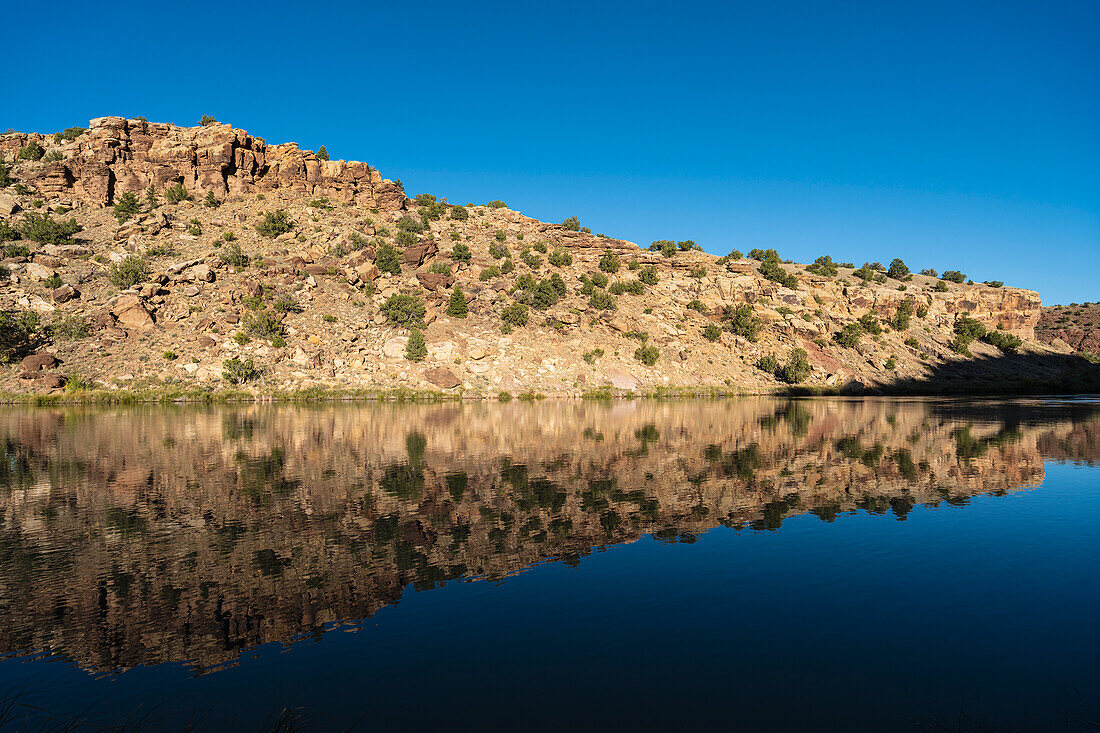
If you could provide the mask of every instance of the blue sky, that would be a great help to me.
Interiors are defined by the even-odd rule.
[[[332,156],[367,161],[414,193],[430,192],[460,203],[500,199],[529,215],[555,222],[574,214],[593,230],[647,244],[655,239],[693,239],[713,253],[773,247],[802,263],[824,253],[858,263],[902,257],[913,268],[961,269],[976,280],[995,279],[1038,290],[1048,304],[1100,299],[1100,2],[784,2],[748,3],[434,3],[154,3],[109,13],[94,4],[57,2],[33,33],[9,34],[5,56],[27,72],[10,82],[0,112],[0,128],[53,131],[112,113],[191,125],[206,113],[272,141],[326,147]]]

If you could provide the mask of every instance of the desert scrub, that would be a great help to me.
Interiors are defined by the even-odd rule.
[[[186,234],[197,237],[202,235],[201,221],[196,218],[193,218],[186,228]]]
[[[772,355],[768,354],[763,356],[757,360],[755,366],[762,371],[774,376],[777,372],[779,368],[779,361]]]
[[[650,345],[644,345],[635,350],[634,357],[639,361],[648,366],[653,366],[659,358],[660,354],[658,347]]]
[[[266,212],[262,221],[256,225],[256,229],[259,234],[268,238],[274,238],[292,230],[295,224],[286,211],[282,209],[277,209],[274,211]]]
[[[108,276],[111,283],[121,289],[127,289],[146,281],[149,276],[149,266],[145,259],[136,255],[129,255],[120,262],[112,264],[108,269]]]
[[[760,320],[754,313],[751,304],[744,303],[731,310],[727,309],[724,314],[723,319],[726,330],[751,342],[757,341],[759,337],[759,331],[762,324]]]
[[[702,301],[698,299],[693,299],[687,304],[687,308],[695,311],[701,314],[705,315],[708,313],[708,309]]]
[[[639,280],[633,280],[629,281],[618,281],[612,284],[608,289],[611,294],[618,295],[625,293],[640,295],[644,294],[645,290],[644,284]]]
[[[249,358],[243,361],[235,357],[223,361],[223,378],[227,381],[233,384],[241,384],[258,379],[262,372],[256,367],[252,358]]]
[[[834,335],[834,340],[840,345],[847,348],[855,348],[859,343],[864,331],[862,326],[858,323],[849,323]]]
[[[113,207],[113,213],[115,217],[120,224],[125,222],[140,212],[140,203],[134,193],[130,192],[126,192],[120,195]]]
[[[509,327],[517,327],[524,326],[528,323],[529,317],[529,310],[527,305],[521,302],[513,302],[502,310],[501,314],[502,322]]]
[[[401,274],[401,265],[402,257],[400,252],[391,244],[387,242],[383,242],[376,248],[374,263],[381,272],[397,275]]]
[[[463,292],[460,287],[456,286],[451,294],[446,314],[452,317],[459,318],[466,318],[468,314],[468,306]]]
[[[83,316],[73,314],[56,318],[48,327],[50,338],[54,340],[71,341],[83,339],[90,335],[90,329],[87,322]]]
[[[506,246],[497,242],[495,242],[490,244],[488,252],[493,258],[498,259],[504,258],[509,255],[509,251]]]
[[[382,306],[380,310],[392,325],[409,328],[422,328],[426,309],[422,301],[417,296],[406,294],[395,294],[388,297]]]
[[[528,250],[524,250],[520,256],[521,260],[532,270],[537,271],[541,266],[541,257],[537,254]]]
[[[604,272],[613,274],[619,271],[621,264],[620,258],[614,252],[607,250],[601,257],[599,263],[600,270]]]
[[[797,289],[798,285],[798,279],[792,274],[787,273],[782,267],[777,260],[768,258],[763,261],[759,269],[760,273],[767,279],[791,289]]]
[[[586,363],[591,365],[595,363],[598,359],[602,358],[605,354],[604,350],[600,348],[596,348],[596,349],[584,352],[582,358]]]
[[[858,320],[863,332],[872,335],[879,335],[883,333],[883,328],[873,313],[866,313]]]
[[[1005,353],[1016,353],[1022,344],[1022,339],[1014,335],[1005,332],[999,329],[987,331],[982,340],[992,345]]]
[[[190,196],[182,184],[177,183],[165,189],[164,195],[167,202],[174,205],[190,199]]]
[[[641,270],[638,275],[638,280],[647,285],[655,285],[658,281],[658,274],[655,266],[651,265],[648,265],[641,268]]]
[[[41,213],[31,212],[25,214],[19,228],[19,232],[23,238],[42,244],[50,244],[61,245],[71,243],[74,235],[82,231],[82,226],[77,223],[75,219],[70,219],[66,221],[56,221],[52,219],[49,213]]]
[[[234,241],[230,241],[223,247],[219,253],[219,257],[220,261],[227,265],[239,269],[247,268],[251,262],[248,256],[244,254],[239,244]]]
[[[29,144],[23,147],[18,151],[17,160],[38,161],[45,155],[45,150],[37,142],[32,140]]]
[[[611,294],[604,290],[595,290],[591,295],[589,301],[590,307],[600,310],[612,311],[617,309],[616,298]]]
[[[581,230],[581,225],[577,216],[570,216],[561,223],[564,230],[578,232]]]
[[[208,191],[203,201],[204,206],[208,208],[217,208],[222,204],[216,197],[213,191]]]
[[[470,262],[472,255],[468,245],[460,242],[454,245],[449,256],[454,262]]]
[[[941,279],[942,280],[953,282],[959,284],[966,282],[966,276],[962,272],[953,270],[942,272]]]
[[[720,327],[716,324],[712,323],[705,327],[702,333],[703,337],[709,341],[716,342],[720,340],[722,331]]]
[[[27,311],[0,311],[0,363],[6,363],[35,348],[41,336],[41,322],[38,313]]]
[[[788,361],[780,367],[777,376],[784,381],[790,384],[799,384],[805,381],[812,372],[812,368],[808,360],[808,354],[804,349],[798,348],[794,348],[788,358]]]
[[[466,221],[469,217],[469,213],[465,206],[459,205],[455,205],[450,210],[450,219],[458,221]]]
[[[479,280],[484,282],[501,276],[500,268],[496,266],[490,266],[481,270],[479,274]]]
[[[285,327],[280,314],[265,309],[254,312],[245,313],[242,319],[242,324],[246,332],[251,335],[269,341],[285,335]]]
[[[406,360],[414,362],[421,362],[427,357],[427,351],[425,341],[422,332],[414,327],[411,331],[404,353]]]

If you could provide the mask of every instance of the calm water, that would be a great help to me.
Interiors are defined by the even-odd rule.
[[[0,712],[12,729],[66,725],[220,729],[274,728],[283,710],[297,729],[683,728],[838,730],[1100,730],[1100,400],[997,401],[749,399],[709,403],[282,406],[0,410]]]

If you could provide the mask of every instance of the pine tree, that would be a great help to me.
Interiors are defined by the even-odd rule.
[[[329,154],[323,144],[319,149],[316,154],[318,159],[326,161],[330,160]]]
[[[151,209],[155,208],[159,205],[159,201],[154,184],[150,182],[145,194],[145,200]]]
[[[456,286],[452,293],[446,313],[450,316],[458,318],[466,318],[468,313],[467,303],[461,288]]]
[[[423,361],[427,354],[427,351],[424,338],[420,330],[413,328],[410,334],[405,351],[405,358],[410,361],[415,362]]]

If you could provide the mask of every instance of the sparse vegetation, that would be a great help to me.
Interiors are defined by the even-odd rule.
[[[422,301],[417,296],[406,294],[395,294],[388,297],[382,306],[381,311],[392,325],[410,328],[422,328],[426,309]]]
[[[468,306],[463,292],[460,287],[456,286],[452,292],[446,312],[449,316],[457,318],[466,318],[468,314]]]
[[[410,333],[404,354],[406,359],[413,362],[421,362],[427,357],[427,350],[424,338],[422,333],[418,328],[413,328]]]
[[[295,224],[286,211],[282,209],[277,209],[274,211],[266,212],[262,221],[256,225],[256,229],[259,234],[268,238],[273,238],[291,231]]]
[[[579,232],[581,229],[581,225],[578,218],[576,216],[572,216],[565,219],[562,223],[563,228],[569,231]]]
[[[23,238],[42,244],[50,244],[59,245],[71,243],[74,235],[80,232],[83,228],[73,218],[66,221],[54,221],[48,213],[31,212],[24,215],[19,231]]]
[[[655,346],[646,344],[639,347],[634,353],[634,358],[648,366],[653,366],[658,361],[660,354],[659,349]]]
[[[759,337],[759,330],[762,324],[760,320],[754,313],[751,304],[744,303],[731,310],[727,309],[723,317],[726,330],[751,342],[757,341]]]
[[[864,332],[862,326],[858,323],[848,323],[840,331],[835,334],[834,339],[839,345],[848,348],[853,348],[857,347]]]
[[[166,188],[164,192],[165,200],[170,204],[176,205],[191,198],[187,191],[180,182]]]
[[[108,276],[111,283],[121,289],[127,289],[146,281],[149,276],[149,265],[145,259],[136,255],[130,255],[117,263],[113,263],[108,270]]]
[[[41,324],[39,314],[29,310],[21,311],[0,311],[0,363],[7,363],[19,357],[35,348],[41,335]]]
[[[140,204],[135,194],[131,192],[125,192],[119,196],[113,207],[113,214],[120,224],[127,221],[140,212]]]
[[[251,357],[243,361],[235,357],[223,360],[223,378],[227,381],[233,384],[243,384],[258,379],[261,375],[261,370],[254,365],[254,361]]]
[[[620,258],[616,254],[609,250],[607,250],[601,257],[599,263],[599,268],[604,272],[613,274],[619,271],[621,265]]]
[[[944,271],[940,279],[960,284],[966,282],[966,276],[962,272],[955,270]]]

